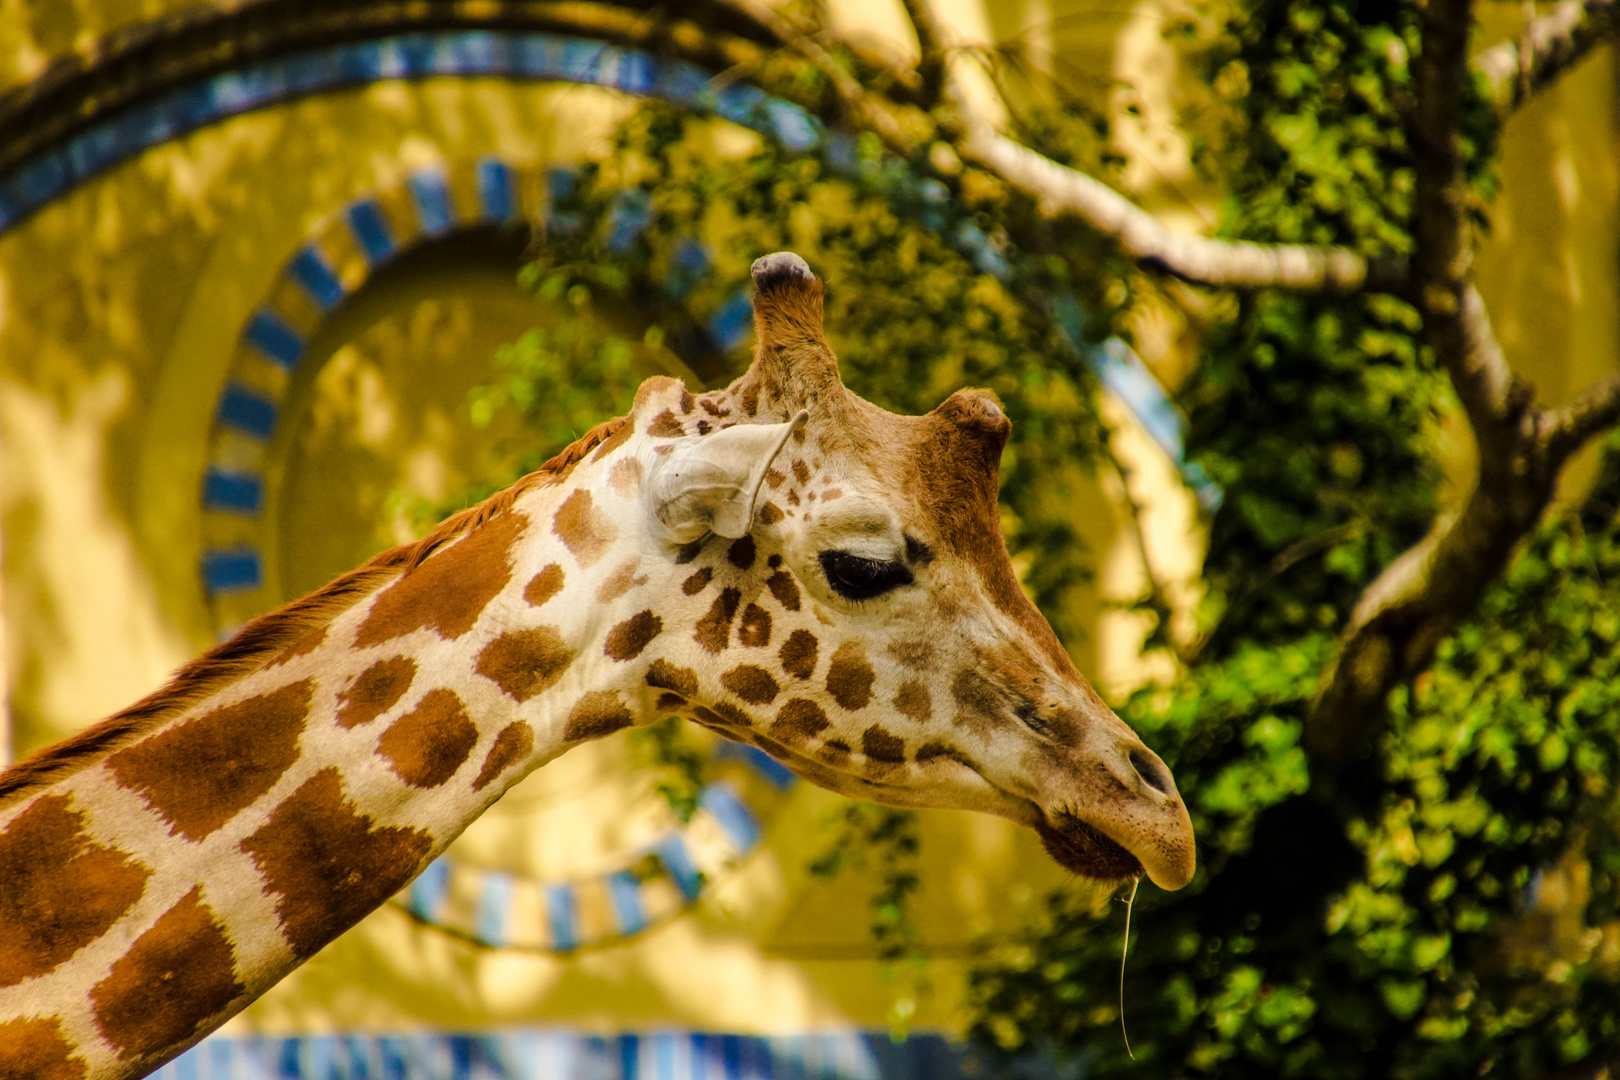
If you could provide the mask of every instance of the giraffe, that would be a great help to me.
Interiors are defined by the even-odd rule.
[[[1168,769],[1094,693],[1018,584],[998,526],[998,463],[1011,425],[989,391],[961,390],[924,417],[893,416],[844,389],[822,330],[822,285],[799,256],[779,252],[754,263],[756,351],[751,368],[727,389],[696,396],[675,378],[647,379],[627,416],[604,423],[512,488],[247,627],[187,666],[149,698],[0,775],[0,1077],[93,1080],[142,1076],[196,1042],[401,888],[513,783],[576,744],[673,713],[767,752],[807,779],[850,796],[903,806],[968,808],[1034,827],[1054,859],[1077,874],[1113,881],[1145,875],[1167,890],[1186,885],[1195,870],[1191,822]]]

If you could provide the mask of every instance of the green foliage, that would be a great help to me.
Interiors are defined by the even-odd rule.
[[[1428,526],[1437,474],[1424,441],[1443,392],[1420,343],[1416,312],[1394,297],[1323,298],[1262,294],[1242,298],[1185,389],[1190,453],[1225,490],[1205,565],[1207,638],[1198,661],[1173,689],[1140,692],[1120,711],[1172,765],[1200,835],[1200,877],[1180,895],[1143,894],[1124,998],[1137,1060],[1125,1057],[1115,993],[1119,939],[1086,908],[1056,898],[1045,926],[974,974],[978,1036],[1012,1058],[1033,1048],[1084,1063],[1091,1074],[1406,1078],[1543,1073],[1619,1043],[1615,903],[1619,861],[1612,788],[1620,742],[1614,635],[1620,632],[1620,597],[1610,585],[1620,553],[1620,450],[1611,447],[1605,478],[1584,510],[1551,520],[1414,685],[1393,694],[1391,723],[1371,755],[1339,773],[1312,767],[1300,744],[1307,706],[1338,629],[1366,583]],[[1408,252],[1411,171],[1397,114],[1408,92],[1416,7],[1261,2],[1240,10],[1209,54],[1209,78],[1231,107],[1221,152],[1208,159],[1231,194],[1225,231],[1243,239],[1344,243],[1368,252]],[[1489,196],[1492,131],[1474,101],[1465,146],[1477,193]]]
[[[653,769],[658,776],[656,790],[681,822],[689,822],[699,807],[701,795],[706,782],[706,767],[709,757],[689,739],[687,725],[680,717],[671,716],[632,731],[630,737],[640,764]]]

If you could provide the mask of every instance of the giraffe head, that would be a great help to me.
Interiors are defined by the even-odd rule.
[[[822,285],[797,255],[781,252],[754,264],[757,352],[750,370],[726,390],[696,398],[673,380],[648,380],[632,413],[634,444],[648,542],[679,566],[665,611],[691,632],[664,636],[665,651],[644,669],[658,710],[680,712],[728,737],[753,743],[818,785],[888,805],[984,810],[1034,827],[1057,862],[1088,878],[1121,879],[1144,873],[1164,888],[1180,888],[1193,876],[1194,846],[1190,820],[1167,766],[1097,697],[1017,581],[1001,535],[997,503],[999,462],[1011,425],[989,391],[961,390],[924,417],[891,415],[844,389],[822,330]]]

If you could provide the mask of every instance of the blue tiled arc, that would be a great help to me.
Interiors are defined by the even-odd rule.
[[[289,370],[295,367],[302,354],[305,342],[297,331],[271,310],[261,308],[251,319],[244,334],[246,340],[267,357]]]
[[[206,475],[204,485],[204,503],[207,508],[245,514],[256,514],[260,508],[262,499],[262,485],[260,476],[250,473],[234,473],[212,468]]]
[[[343,299],[345,291],[335,272],[317,248],[307,245],[299,251],[290,262],[288,273],[323,312],[329,311]]]
[[[206,551],[203,556],[202,565],[204,581],[211,592],[222,593],[256,589],[262,584],[262,570],[259,554],[252,548],[237,548]]]
[[[775,137],[788,147],[803,150],[816,145],[822,137],[819,123],[793,103],[770,99],[753,87],[738,82],[716,90],[707,71],[603,43],[543,33],[469,30],[405,34],[337,45],[253,64],[180,88],[100,122],[24,164],[0,182],[0,232],[94,174],[140,152],[226,118],[332,88],[387,79],[439,76],[498,76],[596,84],[639,96],[652,96],[725,117]],[[499,190],[485,187],[486,217],[503,221],[508,215],[491,212]]]
[[[212,1036],[154,1073],[154,1080],[472,1080],[888,1080],[958,1080],[983,1073],[963,1047],[933,1033],[916,1033],[902,1043],[893,1043],[887,1031],[846,1030],[762,1036],[677,1030],[598,1036],[562,1030],[532,1028],[497,1032],[309,1035],[293,1037]]]

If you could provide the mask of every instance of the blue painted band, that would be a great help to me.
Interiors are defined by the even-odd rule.
[[[517,206],[511,170],[505,163],[495,159],[484,159],[477,165],[477,178],[481,212],[485,220],[492,223],[506,223],[517,216]]]
[[[476,919],[476,933],[479,940],[486,945],[497,948],[506,945],[509,939],[507,929],[512,897],[512,879],[504,874],[486,871],[482,878],[482,890],[479,901]]]
[[[431,922],[436,921],[449,887],[450,863],[441,857],[426,867],[410,886],[409,897],[410,909],[421,919]]]
[[[257,474],[229,472],[212,469],[205,475],[204,490],[204,505],[206,509],[246,514],[257,514],[262,502],[262,480]]]
[[[397,250],[393,232],[377,201],[368,198],[357,201],[348,208],[347,215],[352,232],[369,262],[374,266],[386,261]]]
[[[345,291],[335,272],[316,248],[312,246],[304,246],[289,263],[289,272],[292,277],[324,313],[329,311],[345,297]]]
[[[635,874],[628,870],[621,870],[609,876],[607,880],[610,898],[621,934],[629,936],[639,933],[648,926],[641,894],[641,884]]]
[[[703,879],[688,851],[682,838],[677,833],[666,837],[656,845],[655,852],[686,900],[695,900],[702,890]]]
[[[422,231],[426,236],[439,236],[449,231],[454,223],[446,177],[436,169],[414,173],[408,181]]]
[[[716,783],[707,786],[700,795],[700,805],[718,822],[730,841],[739,853],[751,851],[760,840],[760,826],[752,813],[725,783]]]
[[[302,335],[271,309],[261,307],[251,318],[244,333],[245,339],[268,358],[288,370],[293,369],[302,355],[305,343]]]
[[[228,384],[221,395],[217,414],[219,423],[259,439],[268,439],[274,431],[277,415],[276,403],[255,392],[236,384]]]
[[[470,1033],[422,1031],[405,1034],[348,1033],[287,1036],[211,1036],[152,1074],[155,1080],[501,1080],[903,1080],[958,1080],[983,1073],[984,1063],[974,1061],[972,1050],[933,1032],[919,1032],[896,1044],[886,1030],[847,1029],[763,1036],[672,1030],[603,1036],[558,1029],[524,1028],[504,1031]]]
[[[205,551],[202,560],[202,570],[205,584],[209,592],[216,594],[257,589],[262,583],[262,570],[260,557],[256,549],[243,547],[231,549],[217,549]]]
[[[545,891],[548,922],[552,938],[552,949],[559,952],[571,951],[577,947],[579,940],[576,918],[576,905],[572,885],[549,885]]]

